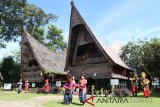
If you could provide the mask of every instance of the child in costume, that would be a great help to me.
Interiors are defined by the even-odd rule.
[[[68,75],[67,78],[67,83],[64,84],[63,88],[65,89],[64,98],[64,104],[68,104],[72,103],[72,95],[75,88],[75,87],[79,86],[77,84],[73,82],[73,78],[72,75]]]
[[[29,82],[27,81],[25,81],[25,92],[28,93],[29,91]]]
[[[87,81],[85,77],[85,75],[81,75],[80,77],[79,84],[79,97],[80,101],[84,106],[85,103],[87,91],[87,87],[86,84],[87,86]]]

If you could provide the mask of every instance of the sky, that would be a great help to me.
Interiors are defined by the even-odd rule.
[[[160,0],[74,0],[74,3],[77,8],[84,19],[95,35],[97,39],[108,45],[110,45],[114,43],[114,41],[118,39],[123,45],[130,41],[134,41],[138,39],[143,39],[156,37],[160,38]],[[51,13],[58,16],[58,18],[57,22],[52,22],[52,24],[56,25],[58,28],[63,29],[63,33],[65,41],[68,41],[69,30],[70,12],[71,11],[70,0],[26,0],[31,4],[33,4],[41,8],[47,13]],[[18,50],[20,49],[19,44],[18,42],[9,42],[11,43],[7,43],[7,48],[5,49],[0,49],[0,60],[5,56],[11,55],[11,51]]]

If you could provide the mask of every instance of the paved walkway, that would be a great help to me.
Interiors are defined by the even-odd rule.
[[[41,96],[39,97],[34,97],[28,100],[13,101],[4,101],[0,100],[0,107],[44,107],[42,104],[49,101],[54,100],[63,100],[63,96]]]

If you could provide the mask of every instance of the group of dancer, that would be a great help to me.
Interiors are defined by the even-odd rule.
[[[133,97],[137,97],[137,94],[138,88],[136,84],[136,81],[139,80],[141,81],[141,85],[143,89],[144,97],[147,98],[150,96],[149,84],[150,82],[148,78],[147,77],[147,73],[146,72],[142,72],[141,74],[141,78],[140,79],[136,77],[137,76],[133,73],[131,73],[131,79],[130,77],[131,83],[131,91],[133,95]]]
[[[79,88],[79,96],[80,104],[81,102],[84,106],[85,103],[87,90],[87,86],[85,85],[87,85],[87,81],[85,77],[85,75],[81,75],[80,78],[79,82],[76,84],[74,80],[72,75],[68,75],[67,78],[67,82],[63,85],[65,86],[63,86],[65,90],[64,95],[64,104],[71,104],[72,103],[73,93],[74,92],[76,87]]]
[[[22,79],[20,79],[20,80],[17,84],[18,88],[17,92],[20,93],[22,92],[22,88],[23,82],[22,84]],[[25,91],[23,92],[28,93],[29,91],[29,82],[27,81],[25,81]]]
[[[49,84],[49,80],[47,78],[45,81],[45,85],[43,87],[46,94],[50,93],[49,92],[49,86],[50,88]],[[23,84],[22,79],[20,79],[20,80],[17,84],[18,89],[17,92],[17,93],[21,93],[23,90],[22,88]],[[25,82],[24,87],[24,92],[27,93],[29,92],[30,85],[28,80],[26,81]]]

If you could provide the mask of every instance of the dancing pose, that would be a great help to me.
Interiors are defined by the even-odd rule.
[[[22,84],[22,79],[19,79],[21,80],[17,83],[18,89],[17,93],[21,93],[22,92],[22,88],[23,82]]]
[[[29,82],[27,81],[25,81],[25,92],[28,93],[29,91]]]
[[[144,97],[148,98],[150,96],[149,85],[150,81],[146,78],[147,76],[148,75],[144,72],[141,73],[142,78],[141,79],[141,83],[144,89]]]
[[[131,87],[131,91],[133,95],[133,97],[137,97],[137,93],[138,89],[136,83],[136,82],[138,79],[134,73],[132,72],[130,73]]]
[[[75,87],[79,86],[77,84],[73,82],[73,78],[72,75],[68,75],[67,78],[67,83],[65,83],[63,87],[64,87],[65,91],[64,98],[64,104],[68,104],[72,103],[72,95],[75,88]]]
[[[48,94],[49,92],[49,80],[47,78],[45,81],[44,90],[45,88],[45,93]]]
[[[87,85],[87,79],[86,81],[85,75],[81,75],[80,77],[79,84],[79,97],[80,101],[84,106],[85,103],[87,90],[86,83]]]

